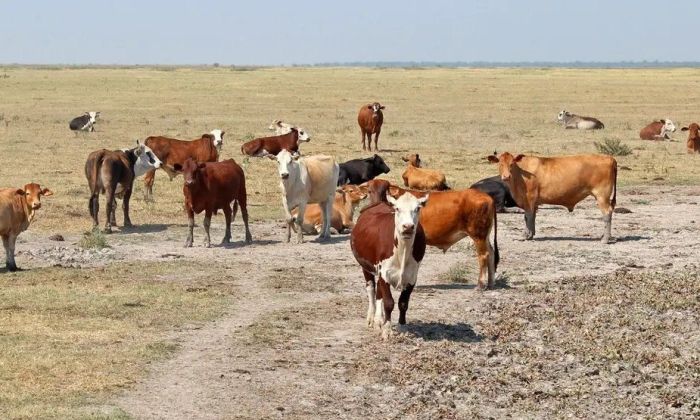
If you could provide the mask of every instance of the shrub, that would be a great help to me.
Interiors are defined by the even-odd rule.
[[[627,145],[622,143],[621,140],[617,139],[606,138],[601,142],[594,142],[594,144],[599,153],[606,154],[612,156],[626,156],[632,154],[632,149]]]
[[[89,232],[86,232],[77,245],[85,249],[101,249],[109,247],[106,237],[100,230],[96,228]]]

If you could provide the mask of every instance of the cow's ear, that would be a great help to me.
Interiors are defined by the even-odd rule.
[[[24,190],[22,189],[18,189],[15,191],[16,195],[24,195],[26,194]]]
[[[525,157],[523,154],[521,154],[517,155],[514,159],[514,162],[518,162],[521,161],[522,158]]]
[[[369,109],[372,109],[373,108],[371,104],[370,104],[366,106],[368,110]]]
[[[683,127],[682,126],[681,131],[687,131],[690,129],[687,127]]]
[[[41,195],[46,196],[52,196],[54,193],[50,190],[47,188],[45,188],[41,190]]]
[[[223,137],[226,132],[225,131],[221,131],[221,134],[220,135],[223,140]]]
[[[400,195],[400,191],[399,188],[394,185],[390,185],[387,192],[389,194],[393,197]]]
[[[296,152],[291,156],[294,161],[298,161],[301,156],[300,155],[298,152]]]
[[[429,196],[429,194],[426,195],[418,199],[418,202],[420,207],[424,207],[427,203]]]
[[[664,119],[660,119],[659,122],[662,122],[660,123],[665,124],[666,121]]]
[[[178,172],[181,172],[183,168],[181,164],[177,163],[176,162],[173,166],[173,169]]]
[[[387,201],[392,207],[396,207],[397,203],[397,200],[393,197],[389,191],[387,191],[386,196]]]
[[[379,109],[381,110],[385,109],[385,106],[383,105],[381,105]]]
[[[497,156],[493,155],[490,155],[485,158],[486,159],[491,163],[497,163],[499,162],[499,158]]]
[[[407,162],[410,160],[408,158],[404,156],[405,157],[401,157],[402,161]]]
[[[266,155],[268,159],[273,160],[277,160],[277,159],[276,155],[270,154],[268,154]]]

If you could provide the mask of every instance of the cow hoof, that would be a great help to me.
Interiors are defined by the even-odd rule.
[[[204,245],[205,248],[210,248],[211,246],[212,245],[208,242],[205,242]]]
[[[245,239],[245,243],[247,244],[251,244],[252,242],[252,237],[249,235],[247,235]]]
[[[185,242],[184,246],[185,248],[189,248],[193,246],[193,244],[191,240],[189,240]]]
[[[601,243],[606,244],[612,244],[617,242],[616,239],[608,237],[602,237],[601,239]]]
[[[388,340],[394,335],[394,331],[390,322],[386,322],[382,328],[382,337],[384,340]]]
[[[125,228],[132,228],[135,226],[130,222],[125,222],[123,226]]]
[[[224,245],[231,244],[231,242],[230,238],[224,238],[221,243],[221,245]]]
[[[18,267],[15,265],[7,265],[7,269],[9,272],[13,272],[20,271],[19,267]]]

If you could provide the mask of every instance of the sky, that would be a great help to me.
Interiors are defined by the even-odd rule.
[[[217,0],[184,1],[174,0],[92,0],[0,0],[0,64],[163,64],[282,65],[336,62],[417,61],[448,62],[594,61],[601,62],[638,61],[700,61],[699,32],[700,0],[607,0],[562,1],[538,0],[357,0],[353,1],[315,0],[274,1],[262,0],[233,1]]]

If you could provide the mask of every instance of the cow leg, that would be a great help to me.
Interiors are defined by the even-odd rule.
[[[231,209],[230,204],[226,206],[224,206],[223,211],[225,218],[226,228],[224,237],[222,241],[222,244],[227,244],[231,243],[231,229],[232,215],[232,211]]]
[[[234,208],[232,219],[232,221],[235,217],[237,206],[240,202],[241,213],[244,224],[245,232],[245,242],[249,244],[252,242],[252,237],[249,228],[248,220],[247,201],[247,195],[244,189],[240,194],[240,198],[235,201]]]
[[[99,208],[99,193],[95,194],[93,194],[90,198],[89,203],[90,213],[93,219],[93,229],[97,228],[99,224],[98,216]]]
[[[391,316],[394,306],[394,301],[391,293],[389,284],[382,279],[380,275],[377,284],[378,293],[381,292],[381,301],[382,305],[378,305],[377,312],[380,312],[379,325],[382,331],[383,338],[387,339],[392,334],[391,325]],[[375,318],[375,325],[377,322]]]
[[[379,151],[378,146],[378,138],[380,133],[378,130],[375,134],[374,140],[375,146],[375,151]],[[370,135],[371,137],[371,134]]]
[[[366,288],[368,300],[368,308],[366,322],[367,320],[367,326],[371,328],[374,326],[374,317],[376,310],[376,289],[375,276],[363,269],[363,274],[365,278],[366,284]]]
[[[605,224],[604,231],[601,241],[603,243],[610,243],[611,233],[611,223],[614,209],[610,202],[609,196],[600,195],[596,198],[598,206],[603,214],[603,219]]]
[[[295,231],[297,234],[297,241],[299,244],[303,243],[303,229],[302,231],[305,209],[307,203],[303,202],[298,205],[297,210],[298,212],[296,218],[292,218],[292,223],[296,226]],[[288,236],[289,238],[289,233]]]
[[[9,271],[13,272],[18,270],[14,257],[15,249],[16,236],[6,235],[2,235],[3,244],[6,254],[6,266]]]
[[[483,290],[488,286],[489,288],[493,287],[495,271],[495,262],[493,249],[487,238],[478,238],[474,239],[475,248],[479,265],[478,289]]]
[[[117,197],[113,198],[112,208],[112,212],[113,213],[109,214],[110,222],[112,226],[117,226],[116,218],[116,214],[117,203],[116,198]]]
[[[333,191],[333,195],[329,196],[325,202],[320,203],[323,210],[323,223],[321,232],[319,238],[320,241],[324,241],[330,238],[330,229],[332,213],[333,200],[335,193]]]
[[[133,227],[132,223],[129,216],[129,209],[130,197],[132,193],[132,188],[127,188],[129,189],[125,189],[122,203],[124,220],[123,227]],[[116,220],[115,223],[116,225]]]
[[[208,210],[205,210],[205,217],[203,223],[203,224],[205,231],[205,238],[204,245],[207,249],[211,246],[210,235],[210,226],[211,222],[212,212]]]
[[[155,177],[156,169],[151,169],[145,173],[144,178],[144,201],[153,201],[153,186]]]
[[[525,238],[527,240],[532,240],[535,235],[535,224],[536,210],[532,211],[525,211],[525,217],[526,229]]]
[[[286,242],[289,243],[291,238],[291,231],[295,222],[295,217],[291,213],[286,196],[283,193],[282,199],[283,207],[285,214],[285,219],[287,226],[287,231]]]
[[[115,194],[115,188],[109,185],[106,189],[106,214],[107,212],[106,222],[104,230],[104,233],[112,233],[112,227],[114,215],[114,208],[116,203]]]
[[[194,213],[193,211],[191,208],[187,209],[188,219],[188,235],[184,246],[187,248],[188,247],[192,247],[193,243],[193,230],[195,222],[194,221]]]
[[[361,130],[361,138],[363,150],[364,151],[366,150],[365,137],[365,131],[363,130]],[[371,150],[371,141],[369,145],[370,147],[370,152]]]
[[[399,324],[402,325],[406,324],[406,313],[408,308],[410,296],[413,290],[414,286],[409,284],[400,294],[398,306],[399,306]]]

